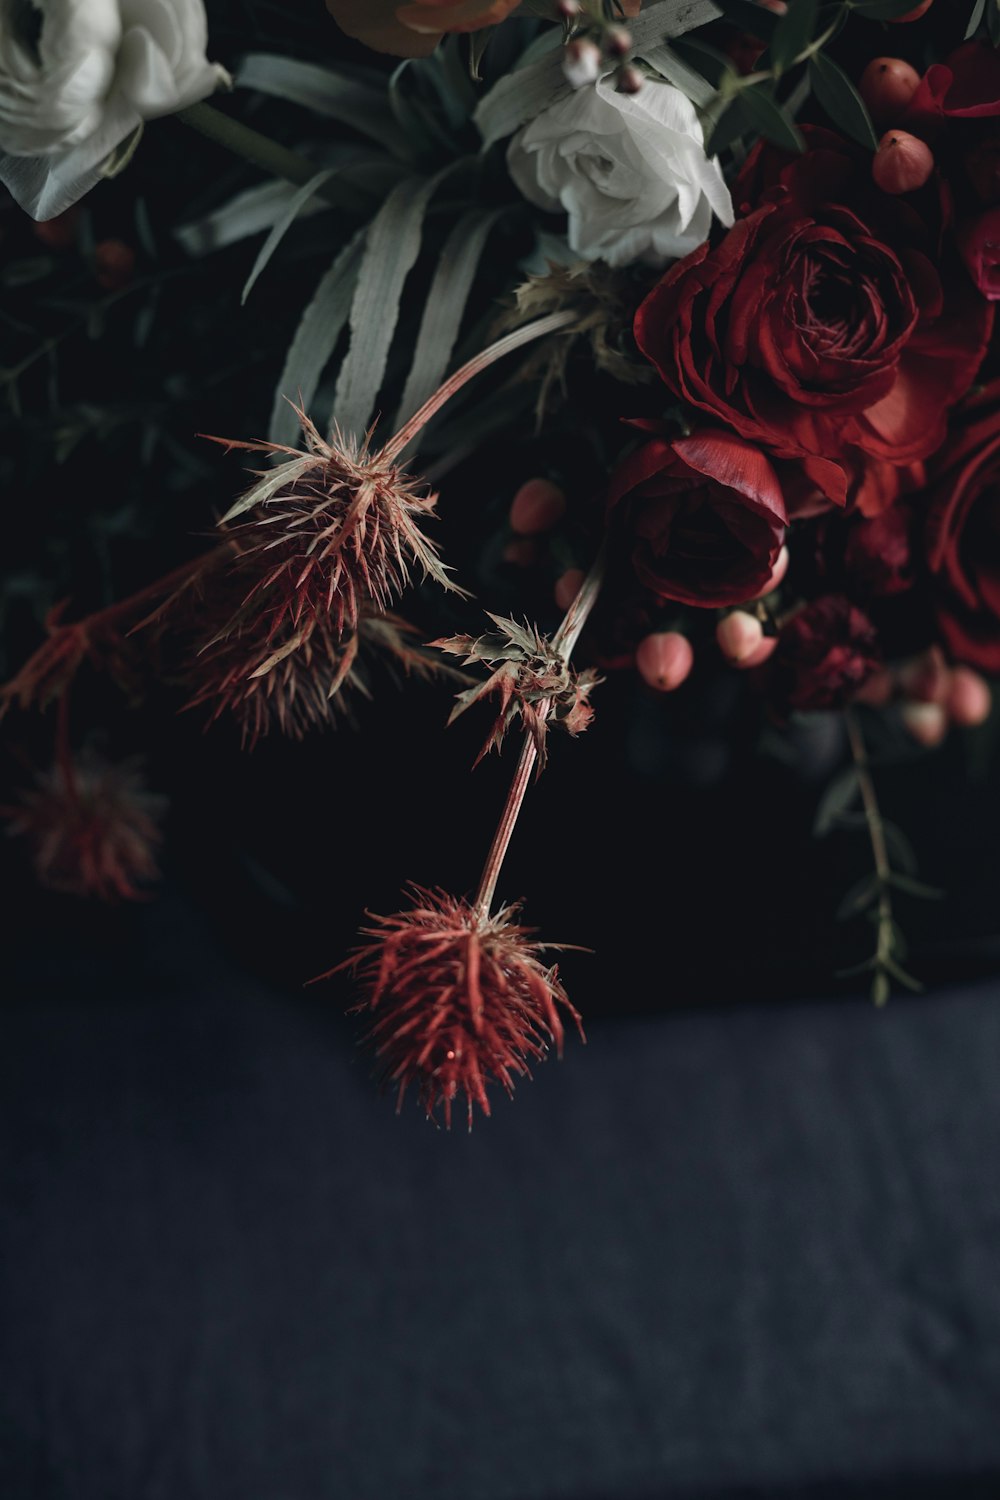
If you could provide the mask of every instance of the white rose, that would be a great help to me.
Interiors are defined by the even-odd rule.
[[[731,198],[717,161],[706,158],[702,129],[692,102],[674,86],[649,79],[636,95],[618,93],[611,75],[554,103],[515,135],[508,151],[508,165],[516,186],[534,204],[550,211],[565,210],[569,216],[569,245],[583,259],[602,259],[615,267],[641,260],[657,266],[693,251],[708,237],[713,211],[725,226],[734,223]]]
[[[39,220],[55,217],[88,191],[100,177],[102,165],[145,120],[172,113],[207,96],[228,79],[223,69],[206,61],[207,25],[203,0],[0,0],[0,177],[22,207]]]

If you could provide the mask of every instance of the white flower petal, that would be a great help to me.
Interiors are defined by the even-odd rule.
[[[571,95],[559,99],[515,135],[508,150],[508,168],[517,187],[528,200],[552,213],[561,207],[569,216],[568,240],[572,250],[588,259],[602,258],[618,267],[642,259],[660,264],[695,248],[708,236],[713,211],[726,226],[734,222],[731,199],[717,161],[706,159],[701,125],[692,102],[672,85],[651,81],[636,95],[617,93],[610,75]]]

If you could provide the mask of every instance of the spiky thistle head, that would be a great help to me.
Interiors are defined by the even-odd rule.
[[[138,759],[112,764],[86,751],[79,758],[37,774],[34,787],[21,792],[17,806],[4,810],[9,818],[8,834],[27,839],[38,882],[53,891],[110,902],[141,899],[145,887],[158,877],[156,850],[161,838],[159,824],[166,806],[165,799],[150,793],[145,787]]]
[[[341,633],[323,615],[293,624],[286,616],[276,620],[267,612],[223,610],[224,622],[216,631],[207,631],[183,675],[195,690],[186,707],[208,707],[210,723],[230,715],[241,725],[244,744],[251,748],[271,730],[299,740],[313,728],[328,726],[340,716],[349,717],[354,698],[371,696],[372,667],[383,667],[391,678],[411,676],[428,679],[442,675],[442,666],[420,642],[413,627],[395,614],[381,614],[366,606],[361,609],[353,632]]]
[[[255,606],[267,611],[274,627],[296,631],[322,617],[338,634],[354,630],[364,605],[385,611],[403,593],[413,572],[459,592],[421,526],[434,516],[437,496],[373,445],[371,431],[360,443],[336,431],[328,443],[304,413],[299,411],[306,452],[261,441],[223,441],[226,447],[262,452],[272,458],[286,453],[287,459],[262,474],[223,519],[222,526],[235,543],[232,565],[244,582],[243,609]]]
[[[519,908],[508,906],[489,916],[445,892],[410,887],[411,908],[390,916],[375,916],[361,934],[369,940],[349,959],[321,979],[349,967],[361,980],[366,996],[354,1009],[372,1020],[364,1040],[374,1046],[381,1084],[397,1086],[397,1109],[412,1085],[430,1118],[441,1106],[446,1126],[450,1127],[453,1103],[464,1094],[470,1129],[476,1104],[487,1115],[491,1114],[487,1085],[494,1081],[512,1096],[516,1078],[530,1075],[530,1063],[542,1060],[553,1046],[561,1057],[564,1037],[561,1007],[583,1033],[580,1018],[567,996],[555,969],[541,962],[542,946],[532,940],[532,930],[518,924]]]

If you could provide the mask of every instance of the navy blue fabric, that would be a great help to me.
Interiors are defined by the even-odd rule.
[[[181,903],[145,913],[143,945],[42,956],[20,975],[3,1008],[0,1494],[8,1500],[588,1500],[680,1497],[1000,1494],[1000,995],[996,984],[892,1004],[884,1014],[853,1000],[601,1022],[484,1123],[446,1135],[374,1094],[333,994],[274,991],[240,970]]]

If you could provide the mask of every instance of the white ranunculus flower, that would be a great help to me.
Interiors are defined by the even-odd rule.
[[[692,251],[708,237],[713,212],[725,226],[733,225],[732,202],[717,161],[706,158],[702,129],[692,102],[673,85],[648,79],[638,94],[617,93],[611,75],[554,103],[518,132],[508,149],[508,166],[515,183],[528,200],[546,210],[568,212],[570,248],[586,260],[601,259],[616,267],[641,260],[658,266]]]
[[[99,180],[103,163],[148,119],[178,111],[212,93],[228,77],[223,69],[206,60],[207,24],[203,0],[0,0],[0,177],[21,206],[39,220],[52,218],[74,203]]]

